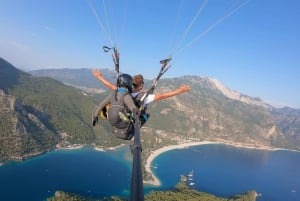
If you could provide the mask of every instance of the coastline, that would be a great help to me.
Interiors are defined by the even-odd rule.
[[[209,144],[217,144],[216,142],[204,141],[198,141],[196,142],[189,142],[181,144],[173,145],[166,146],[153,151],[151,153],[147,159],[146,161],[145,170],[151,175],[153,179],[152,181],[146,180],[144,180],[144,184],[146,184],[156,186],[160,186],[161,184],[161,182],[160,181],[152,171],[151,169],[151,165],[154,159],[161,154],[168,151],[176,149],[183,149],[188,148],[192,146],[195,146]]]
[[[113,147],[109,147],[105,148],[101,146],[90,145],[76,144],[72,144],[74,145],[62,146],[57,145],[55,149],[53,150],[74,150],[81,149],[85,147],[90,147],[97,151],[105,152],[106,151],[111,151],[116,150],[124,146],[125,146],[125,144],[121,144]]]
[[[152,171],[151,169],[151,165],[154,159],[161,154],[165,152],[170,151],[176,149],[183,149],[188,148],[194,146],[210,144],[222,144],[237,147],[251,149],[256,149],[272,151],[281,150],[296,151],[294,150],[293,150],[278,148],[263,146],[257,146],[246,144],[230,142],[222,141],[218,142],[206,141],[196,141],[194,142],[188,142],[180,144],[166,146],[153,151],[152,150],[146,161],[145,170],[145,171],[150,174],[153,179],[154,180],[143,180],[144,184],[156,186],[160,186],[161,182],[160,181]]]
[[[191,141],[180,143],[182,144],[168,145],[160,148],[156,150],[151,151],[151,152],[146,161],[145,167],[145,171],[150,174],[152,178],[147,180],[143,180],[144,184],[156,186],[160,186],[161,184],[160,180],[154,174],[151,169],[153,160],[162,153],[176,149],[183,149],[195,146],[210,144],[222,144],[235,147],[242,148],[251,149],[255,149],[271,151],[275,151],[284,150],[289,151],[300,152],[299,150],[287,149],[283,148],[269,147],[264,145],[250,144],[234,142],[222,140],[210,141],[206,140],[202,141],[198,141],[194,139],[196,141]],[[59,144],[51,151],[62,150],[72,150],[81,149],[85,147],[87,145],[80,144],[76,144],[65,146],[60,146],[60,144]],[[97,151],[103,152],[116,150],[126,145],[127,144],[121,144],[116,146],[104,148],[103,146],[98,147],[94,145],[90,146],[92,148]],[[38,152],[40,153],[35,153],[30,155],[29,157],[15,158],[11,158],[7,160],[3,161],[0,161],[0,166],[4,165],[7,161],[12,160],[21,161],[28,158],[39,155],[47,152]]]
[[[200,161],[213,158],[210,156],[215,156],[208,154],[213,150],[218,150],[218,158],[213,160],[214,161],[220,161],[217,159],[222,159],[223,156],[224,158],[225,153],[232,153],[230,152],[237,153],[241,152],[244,153],[241,155],[237,154],[238,158],[244,159],[244,157],[243,156],[247,157],[249,153],[250,159],[254,159],[253,158],[252,152],[255,152],[254,157],[255,161],[259,161],[258,162],[259,165],[261,161],[262,166],[268,167],[270,166],[265,166],[266,162],[269,164],[267,159],[266,161],[260,159],[266,159],[265,157],[269,155],[273,155],[274,152],[276,156],[279,156],[284,159],[288,156],[292,155],[292,159],[299,159],[298,154],[290,154],[290,153],[286,151],[280,152],[282,151],[259,151],[261,150],[263,146],[260,147],[256,150],[256,149],[238,148],[243,144],[239,143],[231,142],[227,141],[228,146],[224,143],[218,142],[202,141],[193,139],[192,141],[181,141],[173,142],[174,144],[173,145],[165,143],[166,147],[165,148],[163,142],[160,145],[161,147],[156,146],[155,150],[152,146],[152,152],[150,149],[146,149],[147,153],[142,159],[143,159],[143,164],[145,167],[146,161],[151,154],[152,156],[155,151],[156,155],[150,164],[150,167],[153,172],[161,182],[160,186],[159,187],[150,185],[145,185],[145,192],[146,194],[154,190],[159,190],[167,188],[173,189],[174,185],[173,182],[177,182],[178,176],[177,172],[180,172],[179,174],[181,174],[185,175],[187,179],[186,182],[187,186],[192,186],[198,191],[204,190],[197,185],[199,185],[198,181],[205,183],[205,187],[208,186],[205,182],[208,181],[213,181],[209,179],[214,179],[210,174],[215,172],[219,172],[212,169],[210,168],[214,166],[214,164],[210,164],[203,169],[202,170],[203,164],[200,164],[201,168],[199,170],[198,168],[198,164],[194,164],[195,158],[197,161],[198,157],[197,154],[200,152],[201,155],[199,159]],[[187,163],[183,162],[182,163],[180,159],[180,166],[179,164],[177,168],[176,161],[180,158],[178,158],[177,154],[173,154],[173,150],[175,150],[174,152],[178,152],[182,153],[183,152],[188,153],[192,152],[193,156],[193,160],[190,160],[186,161]],[[119,161],[119,156],[124,156],[124,155],[131,157],[130,153],[127,153],[128,149],[127,145],[123,148],[121,152],[118,151],[111,154],[115,154],[113,157],[118,160],[113,161],[117,162],[121,161],[123,165],[122,159],[123,157]],[[92,156],[96,156],[101,155],[103,150],[98,146],[100,152],[96,153],[93,151],[93,147],[91,147],[83,148],[83,153],[92,153]],[[70,156],[68,152],[62,152],[63,157],[66,158],[72,157],[74,156],[81,155],[82,152],[71,152]],[[298,192],[297,188],[295,186],[291,186],[288,190],[287,194],[294,196],[296,195],[296,191]],[[57,172],[57,171],[53,171],[48,166],[47,165],[47,169],[41,168],[41,172],[47,174],[45,175],[50,175],[50,173]],[[251,160],[246,163],[242,160],[241,163],[247,164],[245,165],[247,166],[242,165],[240,168],[240,166],[234,167],[238,170],[241,168],[246,167],[250,167],[248,166],[254,163]],[[175,175],[173,171],[174,176],[170,174],[170,176],[168,175],[169,173],[168,168],[173,168],[171,167],[176,167],[176,170],[178,167],[178,171],[177,170]],[[95,184],[91,185],[90,181],[88,181],[87,190],[83,187],[81,191],[82,192],[86,192],[90,193],[90,189],[89,187],[94,185]],[[258,193],[263,193],[265,197],[267,194],[261,190],[256,193],[251,193],[251,197],[252,195],[256,195],[258,197],[262,195]],[[193,181],[189,181],[190,175],[189,177],[187,173],[191,170],[194,172],[193,177],[192,176]],[[121,168],[123,173],[123,169],[126,174],[122,174],[122,176],[120,177],[113,177],[116,178],[123,178],[123,175],[127,175],[127,168]],[[75,161],[80,161],[80,165],[75,166],[80,168],[82,164],[86,164],[85,160],[77,160]],[[56,164],[55,162],[64,162],[66,160],[54,160],[54,161],[49,164],[57,165]],[[110,179],[112,178],[110,172],[109,174],[105,174],[105,175],[109,175],[108,180],[113,182],[116,180],[114,179]],[[104,163],[100,160],[92,160],[92,164],[95,161],[100,161],[100,165],[101,167]],[[170,154],[171,154],[176,157],[167,158],[164,157]],[[125,181],[126,186],[130,180],[122,179],[119,181]],[[175,163],[175,166],[173,165],[170,166],[168,163],[172,161],[176,162]],[[236,177],[236,173],[241,173],[238,171],[234,171],[234,175],[229,178]],[[149,180],[153,180],[151,176],[147,174],[148,175],[145,175]],[[167,167],[167,172],[161,172],[160,170],[166,169],[162,167]],[[212,182],[212,189],[214,189],[216,182]],[[246,189],[248,190],[252,189],[254,190],[259,188],[251,188],[252,183],[249,188]],[[96,168],[95,168],[97,172],[104,172],[102,171],[97,171],[97,165],[93,165],[92,167],[96,167]],[[258,183],[259,180],[255,179],[253,179],[254,183]],[[117,192],[123,192],[127,193],[129,191],[125,189],[126,190],[120,191]],[[165,175],[164,178],[159,174],[158,173],[160,172]],[[184,159],[184,158],[188,157],[189,159],[189,154],[184,156],[187,156],[185,157],[179,157]],[[42,191],[46,192],[50,188],[46,188]],[[161,151],[163,155],[160,155],[158,152],[159,149]],[[117,176],[118,175],[113,175],[117,172],[113,171],[112,170],[113,176]],[[208,179],[204,176],[204,179],[203,176],[204,175],[209,175]],[[220,185],[223,181],[216,177],[218,181],[219,179],[220,181]],[[190,182],[195,182],[194,185],[190,185]],[[255,176],[254,175],[250,175],[250,179],[254,178],[252,176]],[[236,148],[231,144],[237,144]],[[230,159],[236,159],[236,157],[230,157]],[[295,161],[292,160],[291,166],[292,165],[293,165]],[[264,176],[269,175],[264,173],[266,173],[267,172],[263,172]],[[240,192],[244,192],[244,190],[239,190],[238,193]],[[156,169],[152,166],[156,166],[156,164],[158,168]],[[276,157],[278,162],[280,162],[279,158]],[[74,174],[78,176],[83,175],[81,174]],[[225,166],[226,170],[230,167]],[[226,150],[225,152],[219,151],[221,150]],[[263,174],[257,174],[258,177]],[[52,181],[52,185],[50,181],[50,187],[51,185],[52,187],[53,183]],[[54,193],[54,191],[50,190],[52,191],[48,193]],[[226,180],[229,181],[226,177],[225,183],[226,185]],[[252,148],[256,145],[252,144]],[[58,154],[54,154],[54,156],[58,156]],[[88,162],[90,162],[90,158],[88,158]],[[59,167],[63,166],[59,163]],[[297,176],[292,177],[297,179]],[[159,161],[157,159],[164,159]],[[256,170],[256,168],[254,165],[254,170]],[[52,176],[51,176],[50,178],[56,178]],[[164,179],[166,175],[166,182]],[[281,190],[280,184],[279,182],[279,187]],[[111,167],[116,167],[114,166],[108,166]],[[239,185],[235,185],[234,187],[238,186]],[[240,162],[241,161],[239,159],[238,162]],[[221,189],[223,185],[224,184],[221,185]],[[62,172],[64,171],[59,171],[58,172]],[[251,145],[250,143],[247,145]],[[72,153],[76,153],[76,155],[74,154]],[[95,159],[93,158],[91,157],[91,159]],[[40,163],[40,161],[36,162]],[[25,167],[27,167],[28,163]],[[68,164],[70,163],[66,163],[64,164]],[[272,164],[276,164],[278,163],[274,163]],[[297,169],[295,172],[297,173]],[[16,178],[20,178],[19,176]],[[267,178],[267,177],[263,177],[263,178]],[[60,153],[59,158],[61,155]],[[45,163],[45,160],[41,160],[44,161]],[[74,166],[73,164],[70,165]],[[1,166],[0,169],[2,170]],[[272,171],[271,167],[270,170]],[[68,181],[68,177],[67,180],[65,181]],[[243,155],[245,153],[247,154]],[[83,155],[86,156],[86,154]],[[235,154],[232,155],[235,156]],[[171,180],[168,179],[171,178]],[[5,181],[4,178],[3,181]],[[92,181],[94,181],[93,178]],[[85,184],[82,185],[85,186]],[[98,186],[97,189],[99,189]],[[194,141],[196,142],[191,142]],[[255,157],[257,156],[258,158]],[[295,156],[296,158],[293,157]],[[273,178],[272,176],[271,179]],[[208,191],[207,189],[206,192]]]

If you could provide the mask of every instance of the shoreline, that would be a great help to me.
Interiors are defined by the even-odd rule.
[[[153,151],[152,150],[146,161],[145,170],[145,171],[150,174],[153,180],[143,180],[144,184],[155,186],[160,186],[161,184],[160,180],[156,176],[151,169],[153,160],[158,156],[163,153],[169,151],[177,149],[185,149],[194,146],[204,145],[211,144],[220,144],[232,146],[240,148],[253,149],[265,150],[272,151],[283,150],[292,151],[296,151],[294,150],[287,149],[262,146],[257,146],[246,144],[230,142],[222,141],[218,142],[206,141],[198,141],[194,142],[188,142],[180,144],[166,146]]]
[[[271,151],[276,151],[283,150],[296,152],[300,152],[299,150],[288,149],[282,148],[270,147],[262,145],[250,145],[250,144],[234,142],[222,140],[218,141],[211,141],[205,140],[203,141],[196,141],[192,142],[192,141],[181,143],[183,144],[168,145],[160,148],[156,150],[151,151],[150,155],[147,158],[145,166],[145,171],[151,175],[152,179],[150,180],[143,180],[143,183],[149,185],[158,186],[162,185],[160,181],[151,170],[153,160],[158,156],[163,153],[169,151],[177,149],[183,149],[195,146],[210,144],[221,144],[240,148],[255,149]],[[72,144],[74,145],[64,146],[66,147],[61,146],[57,146],[52,150],[50,151],[66,150],[75,150],[84,148],[87,145],[81,144]],[[94,145],[90,146],[88,146],[97,151],[104,152],[109,151],[113,151],[125,146],[125,144],[121,144],[116,146],[104,148],[103,146],[98,147]],[[0,161],[0,166],[6,165],[5,164],[5,163],[12,160],[12,161],[16,160],[17,161],[22,161],[32,157],[40,155],[41,153],[35,153],[30,156],[31,157],[19,158],[20,159],[13,158],[7,159],[9,160]],[[43,153],[49,152],[49,151],[47,151]]]
[[[165,152],[170,151],[176,149],[183,149],[188,148],[192,146],[195,146],[209,144],[217,144],[216,142],[204,141],[200,141],[196,142],[190,142],[181,144],[173,145],[166,146],[153,151],[151,151],[151,153],[148,157],[146,161],[145,169],[147,173],[149,173],[153,179],[153,181],[145,180],[144,179],[144,184],[146,184],[156,186],[160,186],[161,184],[161,182],[160,181],[152,171],[151,169],[151,165],[154,159],[161,154]]]

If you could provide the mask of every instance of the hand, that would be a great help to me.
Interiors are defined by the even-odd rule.
[[[93,71],[93,75],[96,77],[103,77],[102,73],[98,70],[94,69]]]
[[[98,123],[98,116],[96,117],[94,117],[92,123],[93,127],[94,126]]]
[[[177,89],[181,91],[181,92],[185,92],[190,90],[191,88],[191,86],[187,85],[182,85]]]

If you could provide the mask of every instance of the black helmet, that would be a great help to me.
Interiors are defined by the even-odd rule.
[[[117,80],[117,86],[120,87],[126,87],[131,94],[132,90],[132,81],[133,81],[132,77],[128,74],[123,74],[119,75],[119,76]]]

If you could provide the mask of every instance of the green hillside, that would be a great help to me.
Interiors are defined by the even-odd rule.
[[[193,76],[185,76],[177,78],[162,79],[154,93],[163,93],[176,89],[182,84],[187,84],[191,86],[192,90],[174,97],[150,104],[148,108],[151,114],[149,121],[142,128],[143,158],[144,162],[153,149],[172,144],[179,144],[183,142],[205,140],[220,142],[237,143],[249,146],[263,146],[294,149],[300,149],[300,136],[297,122],[300,118],[298,112],[283,110],[276,113],[274,109],[264,103],[258,98],[253,98],[240,94],[240,99],[232,99],[218,89],[212,79]],[[60,81],[45,77],[47,70],[43,71],[43,77],[35,77],[16,68],[4,60],[0,58],[0,87],[1,103],[0,124],[1,128],[0,139],[0,161],[23,158],[53,149],[58,144],[64,147],[75,144],[85,144],[106,147],[114,146],[124,143],[131,143],[119,140],[107,132],[110,127],[107,122],[101,121],[94,129],[91,124],[92,112],[97,104],[109,93],[95,93],[95,90],[80,89],[65,85]],[[60,71],[48,70],[53,77],[59,76],[60,80],[64,81],[64,73],[68,80],[72,84],[80,83],[71,81],[73,71],[77,77],[81,72],[86,74],[81,79],[96,80],[91,73],[87,73],[86,69],[71,70],[64,69]],[[149,80],[146,84],[145,89],[149,88]],[[82,80],[82,84],[89,82]]]
[[[176,185],[174,190],[160,191],[152,191],[148,194],[144,196],[144,201],[186,201],[184,200],[193,201],[197,201],[201,200],[206,201],[255,201],[258,194],[254,191],[249,191],[242,194],[236,195],[231,196],[227,198],[219,197],[203,192],[192,189],[187,186],[185,182],[180,182]],[[110,198],[98,199],[94,199],[88,198],[74,194],[60,191],[57,191],[53,197],[46,200],[49,201],[69,201],[73,200],[80,201],[125,201],[129,199],[124,198],[117,196],[111,196]]]
[[[76,144],[95,144],[99,146],[113,146],[120,143],[120,142],[107,133],[101,126],[93,130],[91,123],[92,113],[101,96],[91,96],[80,90],[66,85],[60,82],[50,78],[44,78],[34,77],[29,74],[19,70],[4,60],[0,58],[0,104],[0,125],[1,129],[0,136],[0,161],[25,158],[48,151],[54,148],[59,142],[61,146],[66,146]]]

